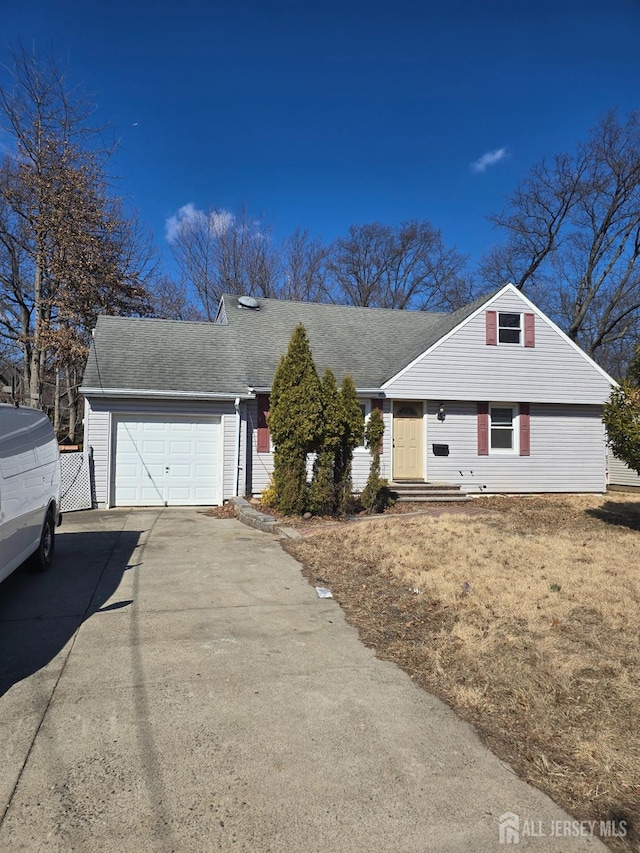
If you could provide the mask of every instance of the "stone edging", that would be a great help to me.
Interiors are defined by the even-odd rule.
[[[301,535],[292,528],[285,527],[280,524],[275,517],[259,511],[253,508],[248,501],[240,497],[233,497],[230,499],[233,504],[238,518],[241,522],[262,532],[285,536],[288,538],[297,538]]]

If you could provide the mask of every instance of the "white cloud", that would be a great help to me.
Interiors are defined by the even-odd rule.
[[[485,152],[480,158],[471,164],[472,171],[476,173],[481,173],[485,172],[487,168],[496,164],[504,159],[508,156],[508,150],[505,146],[494,150]]]
[[[199,228],[208,228],[212,234],[217,235],[225,232],[233,225],[235,218],[233,214],[225,210],[213,210],[208,213],[197,208],[190,202],[183,206],[172,216],[166,219],[165,226],[165,237],[170,244],[175,241],[181,233]]]

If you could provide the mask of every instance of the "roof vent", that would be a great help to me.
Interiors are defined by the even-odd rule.
[[[241,308],[253,310],[259,310],[259,303],[254,297],[241,295],[243,296],[238,297],[238,306]]]

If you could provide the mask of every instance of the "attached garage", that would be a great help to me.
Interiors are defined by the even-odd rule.
[[[222,504],[222,449],[220,417],[118,415],[113,426],[114,454],[112,504],[117,506],[198,505]]]

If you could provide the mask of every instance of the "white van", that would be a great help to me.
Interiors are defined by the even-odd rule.
[[[53,561],[55,542],[55,527],[61,523],[60,504],[61,479],[59,450],[53,429],[46,415],[37,410],[0,403],[0,582],[28,558],[38,570],[46,570]]]

